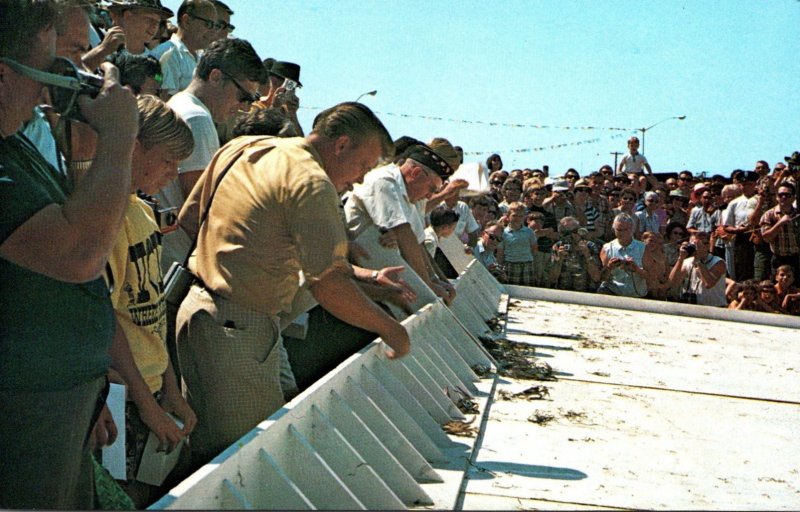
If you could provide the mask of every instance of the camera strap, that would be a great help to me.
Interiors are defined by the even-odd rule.
[[[74,91],[81,91],[81,82],[76,78],[44,71],[21,64],[12,59],[0,57],[0,61],[6,64],[18,73],[31,79],[46,85],[50,85]]]
[[[183,267],[188,269],[188,263],[191,256],[196,249],[199,236],[199,234],[207,218],[215,195],[223,178],[234,164],[237,162],[246,149],[242,149],[235,155],[222,171],[217,178],[206,206],[202,213],[198,228],[197,233],[192,240],[192,244],[183,261]]]

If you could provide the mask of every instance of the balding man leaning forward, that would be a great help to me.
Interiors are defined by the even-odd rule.
[[[368,108],[358,103],[344,103],[321,112],[315,120],[313,131],[305,138],[238,137],[217,153],[181,212],[179,222],[187,232],[199,238],[190,267],[202,284],[195,284],[181,306],[177,320],[179,358],[189,397],[199,421],[192,440],[195,466],[208,461],[284,404],[279,378],[280,313],[289,311],[295,294],[304,286],[327,311],[344,321],[378,334],[388,346],[389,357],[400,357],[411,349],[406,329],[366,297],[353,280],[353,271],[347,260],[348,243],[339,209],[339,193],[348,189],[392,150],[392,142],[384,126]],[[207,219],[201,223],[202,216],[209,203]]]

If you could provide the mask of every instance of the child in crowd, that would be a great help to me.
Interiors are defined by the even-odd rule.
[[[758,281],[752,279],[743,282],[734,284],[732,291],[735,297],[728,305],[728,309],[745,310],[763,312],[777,312],[768,305],[764,303],[760,295],[760,290]]]
[[[776,283],[774,287],[782,311],[787,314],[796,315],[800,315],[800,289],[794,286],[795,277],[794,276],[794,271],[791,265],[782,265],[777,268],[775,278]]]
[[[426,249],[447,278],[451,279],[458,277],[458,273],[444,254],[440,247],[440,240],[452,236],[456,229],[460,215],[445,205],[436,206],[431,212],[430,217],[430,226],[425,229],[425,237],[423,244]]]
[[[497,259],[500,264],[505,266],[507,274],[507,283],[514,285],[535,286],[539,284],[534,272],[534,256],[538,251],[537,237],[531,228],[525,225],[525,217],[526,209],[524,203],[514,202],[509,205],[507,216],[508,225],[505,229],[503,242],[498,245],[497,252]]]

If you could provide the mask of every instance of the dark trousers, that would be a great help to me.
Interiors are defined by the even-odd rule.
[[[754,258],[755,256],[754,245],[750,240],[750,234],[737,234],[734,243],[733,251],[734,253],[734,269],[735,273],[734,280],[740,282],[754,278]]]
[[[105,403],[106,380],[104,376],[91,381],[65,390],[47,391],[0,391],[0,491],[0,508],[85,510],[94,508],[94,473],[89,443],[89,431],[93,426],[100,409],[100,398]]]
[[[771,271],[771,267],[772,251],[767,243],[764,242],[760,244],[754,245],[754,274],[753,278],[759,281],[770,279],[772,274]]]

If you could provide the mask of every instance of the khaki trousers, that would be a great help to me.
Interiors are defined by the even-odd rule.
[[[198,423],[191,437],[193,463],[195,467],[206,463],[280,408],[284,403],[280,380],[280,322],[278,317],[256,312],[212,293],[194,284],[179,310],[176,321],[178,354],[189,403],[197,415]]]

